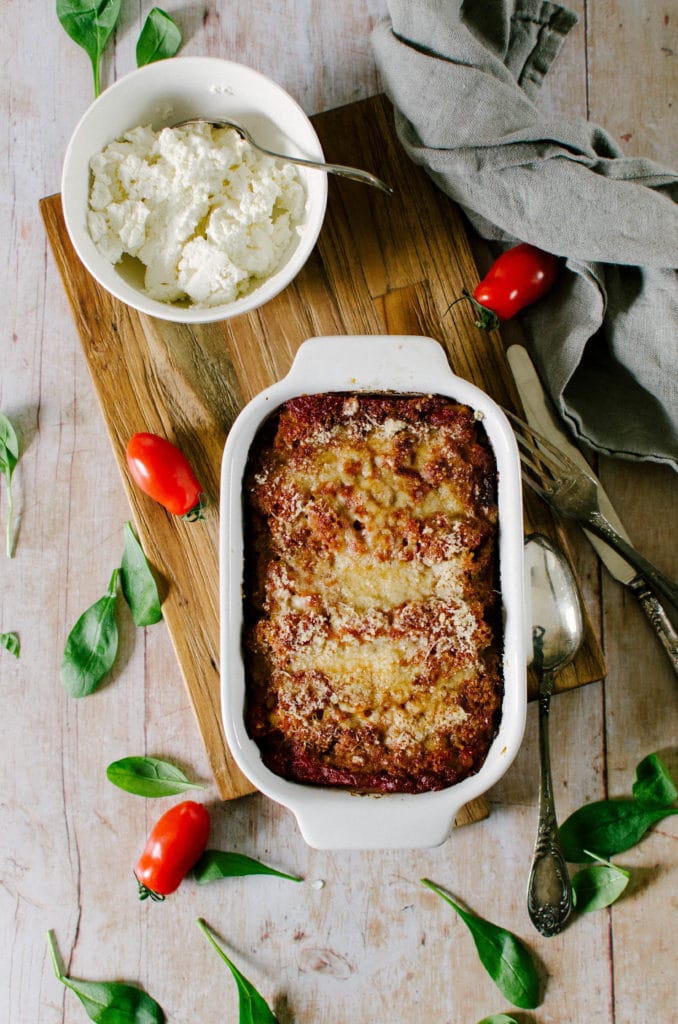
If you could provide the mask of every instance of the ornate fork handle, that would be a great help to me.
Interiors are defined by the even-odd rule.
[[[589,530],[616,549],[621,556],[638,570],[674,607],[678,610],[678,585],[672,581],[637,551],[615,531],[603,514],[599,511],[592,511],[581,518]]]
[[[527,905],[530,918],[539,932],[547,937],[560,933],[572,910],[572,893],[569,873],[560,846],[551,778],[548,719],[553,688],[553,673],[544,671],[539,698],[540,789],[539,796],[539,821],[532,865],[528,882]]]
[[[637,598],[645,615],[655,631],[671,662],[674,671],[678,676],[678,634],[671,623],[665,610],[651,589],[647,581],[642,575],[637,575],[628,585]]]

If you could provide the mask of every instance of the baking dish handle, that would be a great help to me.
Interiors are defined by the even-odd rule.
[[[462,804],[456,798],[440,808],[440,793],[409,795],[394,794],[374,795],[362,795],[343,792],[329,793],[325,790],[319,799],[305,799],[301,805],[288,804],[294,813],[303,838],[312,847],[318,849],[408,849],[437,847],[446,841]],[[393,803],[401,805],[394,812]]]
[[[356,372],[358,367],[360,379],[360,390],[383,390],[387,381],[388,391],[417,391],[425,393],[433,392],[440,387],[441,376],[449,380],[454,378],[441,344],[429,337],[401,335],[355,335],[351,336],[325,336],[308,339],[298,349],[291,368],[284,381],[285,385],[292,385],[299,381],[305,391],[355,390],[357,386]]]

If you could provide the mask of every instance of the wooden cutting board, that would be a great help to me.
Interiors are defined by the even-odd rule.
[[[41,210],[144,550],[165,584],[163,610],[221,797],[225,800],[253,791],[233,762],[225,742],[220,716],[219,663],[218,502],[220,461],[226,434],[245,401],[286,373],[299,344],[310,336],[341,334],[421,334],[441,341],[454,372],[480,386],[501,404],[520,409],[499,335],[478,330],[463,303],[448,309],[451,301],[477,282],[477,271],[458,210],[404,154],[395,136],[391,109],[384,97],[374,97],[312,118],[328,160],[367,168],[394,186],[394,197],[344,179],[330,178],[327,215],[316,250],[292,285],[258,311],[222,323],[194,326],[177,325],[136,313],[101,289],[82,266],[67,237],[58,194],[42,200]],[[212,500],[204,522],[191,524],[170,515],[132,486],[123,455],[130,435],[141,430],[165,435],[185,451]],[[606,666],[588,621],[585,642],[573,665],[559,676],[558,687],[565,690],[603,677]],[[553,520],[539,503],[529,503],[527,528],[554,534]],[[488,812],[483,799],[467,807],[457,822],[476,820]]]

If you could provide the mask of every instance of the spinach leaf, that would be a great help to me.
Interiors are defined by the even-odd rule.
[[[86,51],[92,64],[95,96],[99,96],[101,91],[100,82],[100,67],[101,57],[120,16],[121,0],[56,0],[56,11],[58,19],[69,36]]]
[[[181,770],[171,763],[153,757],[133,756],[112,762],[107,768],[106,773],[110,782],[129,793],[149,798],[175,795],[191,789],[204,789],[201,784],[191,782]]]
[[[158,1003],[139,987],[121,982],[95,982],[75,980],[65,975],[56,945],[55,935],[51,930],[48,934],[48,948],[54,972],[58,980],[77,995],[91,1020],[100,1024],[163,1024],[166,1016]]]
[[[636,766],[636,776],[632,789],[634,798],[642,804],[653,807],[669,807],[678,797],[678,790],[668,770],[658,754],[652,752]]]
[[[13,554],[12,543],[12,532],[13,498],[11,483],[13,473],[19,459],[19,445],[17,436],[14,428],[7,416],[0,412],[0,472],[6,481],[8,506],[7,511],[6,540],[6,555],[11,558]]]
[[[518,1024],[514,1017],[502,1013],[493,1014],[478,1022],[478,1024]]]
[[[160,8],[154,7],[150,12],[145,22],[136,45],[136,60],[138,68],[156,61],[174,56],[181,45],[182,39],[181,31],[171,16]]]
[[[5,632],[0,634],[0,646],[4,647],[11,654],[18,658],[20,654],[20,642],[18,634],[15,632]]]
[[[539,1005],[539,980],[530,952],[518,938],[510,932],[460,907],[441,889],[428,879],[422,879],[422,884],[436,893],[452,906],[470,930],[481,962],[504,996],[519,1008],[532,1009]]]
[[[118,645],[118,630],[115,615],[119,569],[114,569],[106,594],[82,614],[72,629],[67,639],[60,670],[61,680],[71,696],[79,698],[91,694],[111,668],[116,657]]]
[[[589,912],[604,908],[615,902],[622,895],[628,884],[631,875],[628,870],[621,868],[595,857],[597,863],[587,867],[574,874],[572,882],[573,905],[579,913]]]
[[[135,625],[142,627],[154,624],[162,619],[161,603],[156,583],[140,543],[129,522],[124,525],[124,547],[120,571],[120,582],[123,595],[130,609]]]
[[[193,876],[200,885],[221,878],[257,874],[270,875],[297,882],[303,881],[300,877],[281,872],[245,855],[237,853],[215,850],[206,850],[193,868]]]
[[[239,1024],[280,1024],[262,997],[255,988],[241,973],[234,965],[214,939],[205,921],[199,917],[198,924],[210,943],[228,967],[236,983],[239,997]]]
[[[633,800],[602,800],[585,805],[573,813],[559,828],[559,832],[563,853],[567,861],[574,863],[584,863],[594,859],[591,850],[600,857],[608,858],[633,846],[641,840],[648,829],[655,823],[665,817],[678,813],[678,808],[648,807]]]

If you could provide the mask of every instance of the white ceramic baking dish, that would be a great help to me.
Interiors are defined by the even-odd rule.
[[[520,745],[524,731],[526,707],[526,667],[523,590],[523,529],[519,460],[513,433],[502,411],[483,391],[452,374],[442,347],[431,338],[410,336],[340,336],[312,338],[302,345],[286,378],[257,395],[242,411],[232,427],[223,454],[221,482],[220,588],[221,592],[221,684],[223,719],[228,744],[239,767],[260,791],[293,811],[307,844],[320,849],[388,849],[438,846],[446,839],[461,807],[487,790],[506,772]],[[480,413],[496,459],[498,472],[499,550],[504,633],[504,694],[500,727],[484,764],[479,773],[441,791],[416,794],[361,795],[338,789],[292,783],[272,773],[262,762],[257,744],[248,736],[244,722],[245,676],[241,642],[243,623],[243,529],[242,480],[249,449],[260,425],[280,404],[297,395],[335,391],[353,391],[440,394],[466,404]]]

